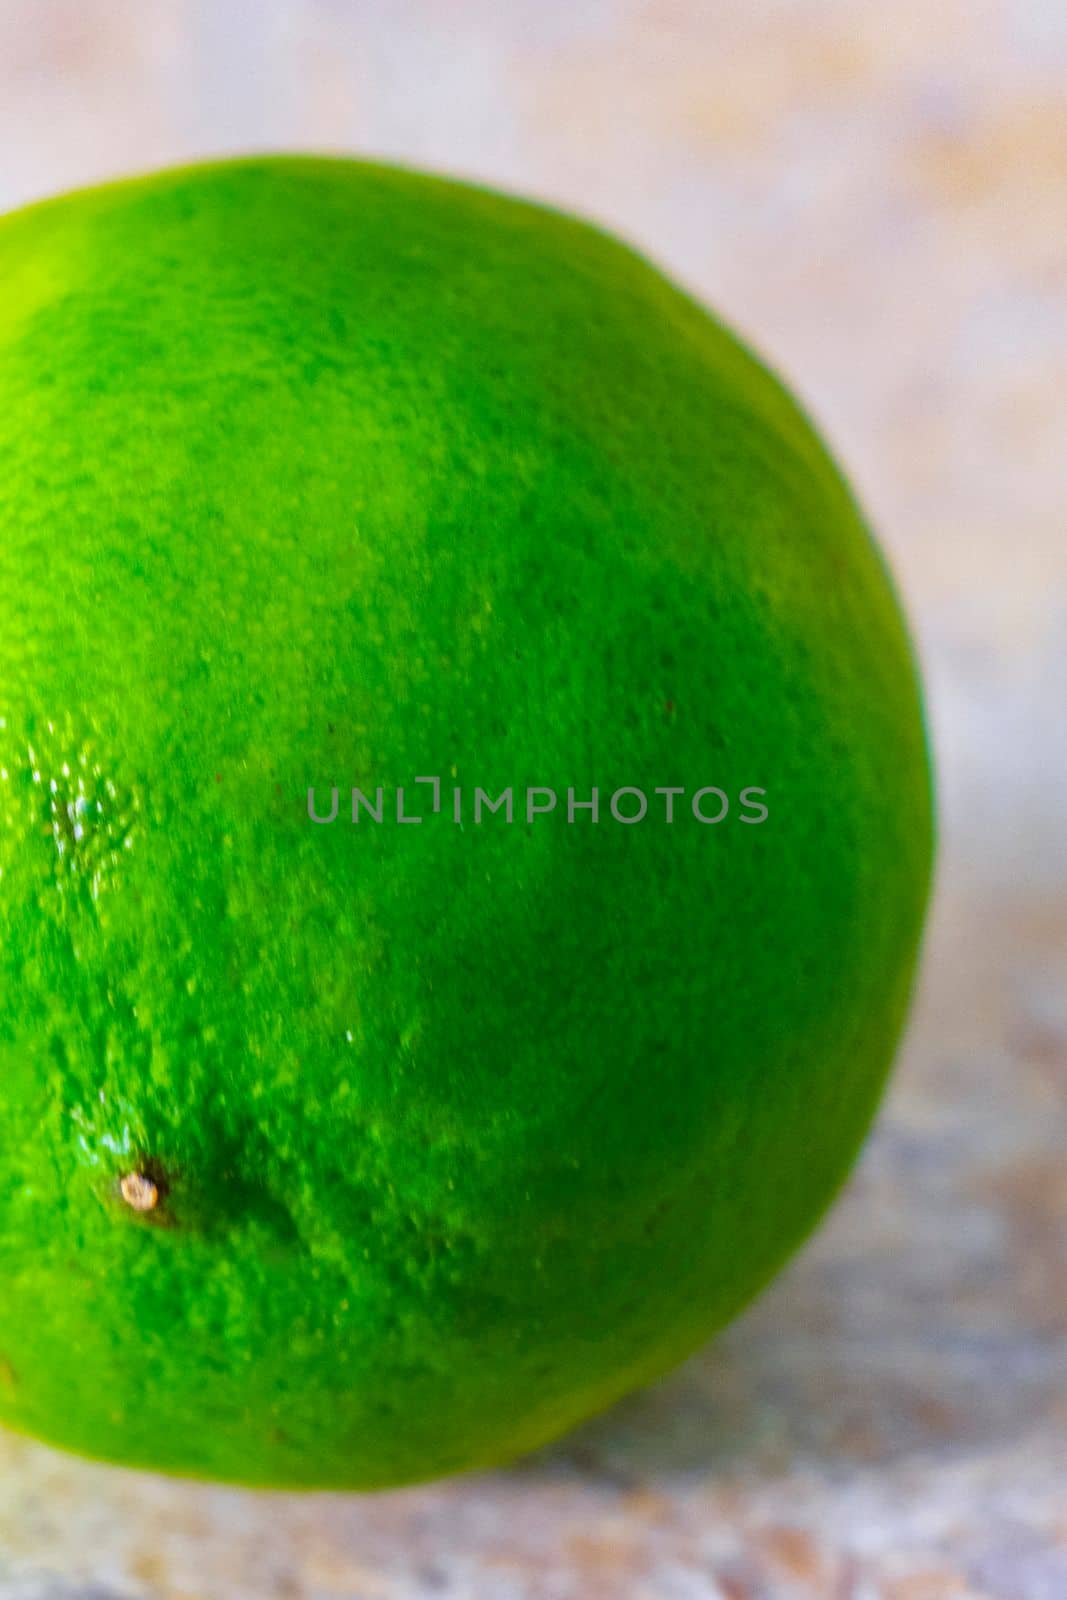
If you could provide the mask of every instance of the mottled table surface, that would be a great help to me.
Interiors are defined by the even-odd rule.
[[[906,592],[924,658],[941,779],[942,867],[919,1001],[893,1089],[853,1181],[822,1232],[742,1321],[673,1377],[515,1470],[388,1496],[299,1498],[226,1491],[103,1469],[0,1435],[0,1599],[193,1600],[433,1600],[1063,1600],[1067,1595],[1067,505],[1067,11],[1060,0],[712,0],[400,0],[362,5],[333,0],[0,0],[0,208],[106,174],[225,150],[290,146],[367,151],[482,177],[584,209],[633,237],[740,326],[794,380],[850,466]]]

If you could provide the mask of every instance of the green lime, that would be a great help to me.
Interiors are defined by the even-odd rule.
[[[174,172],[41,204],[0,223],[0,1415],[13,1426],[82,1452],[142,1467],[270,1485],[383,1486],[501,1461],[544,1442],[680,1360],[757,1292],[812,1227],[843,1180],[872,1115],[907,1008],[931,867],[930,781],[915,667],[892,587],[847,486],[795,402],[733,336],[638,256],[598,231],[545,209],[413,173],[342,161],[272,158]]]

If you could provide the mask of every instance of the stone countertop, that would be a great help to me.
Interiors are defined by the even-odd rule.
[[[293,1497],[178,1484],[88,1464],[0,1435],[0,1600],[827,1600],[1065,1600],[1067,1589],[1067,681],[1067,161],[1067,14],[1060,0],[751,0],[524,0],[343,4],[341,0],[40,0],[0,0],[0,207],[116,172],[228,150],[289,146],[369,152],[469,174],[589,212],[635,239],[745,331],[798,386],[850,468],[902,583],[924,658],[941,783],[942,859],[921,991],[891,1093],[854,1178],[822,1231],[750,1312],[674,1376],[513,1470],[390,1495]]]

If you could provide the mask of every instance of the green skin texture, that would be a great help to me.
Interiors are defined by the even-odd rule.
[[[907,1009],[932,864],[930,775],[914,659],[890,581],[840,473],[791,397],[732,335],[636,254],[582,222],[471,187],[359,162],[282,158],[218,164],[105,187],[31,208],[0,222],[0,1411],[8,1425],[96,1457],[159,1470],[272,1486],[383,1487],[504,1461],[549,1439],[680,1361],[751,1298],[811,1229],[843,1180],[871,1119]],[[721,786],[734,802],[722,825],[701,826],[682,797],[668,826],[656,785]],[[516,790],[517,816],[452,823],[450,785]],[[381,784],[427,821],[350,824],[346,791]],[[146,1168],[158,1177],[162,1204],[142,1216],[120,1198],[121,1176]],[[621,784],[646,790],[650,816],[634,827],[611,821],[606,801]],[[601,787],[602,821],[566,823],[565,791]],[[742,825],[735,798],[746,784],[767,789],[768,821]],[[524,786],[554,787],[560,809],[526,825]],[[342,789],[338,824],[309,823],[307,787],[326,809],[332,783]],[[428,773],[447,785],[442,815],[412,780]]]

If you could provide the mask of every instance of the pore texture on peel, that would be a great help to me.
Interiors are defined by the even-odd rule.
[[[932,862],[930,778],[915,666],[893,589],[848,488],[811,426],[775,378],[719,323],[628,248],[577,220],[467,186],[356,162],[281,158],[179,170],[46,203],[0,221],[0,1421],[73,1450],[144,1468],[274,1486],[382,1487],[500,1462],[540,1444],[675,1364],[746,1303],[811,1229],[840,1185],[870,1122],[907,1009]],[[516,813],[452,816],[452,794],[514,789]],[[707,785],[731,799],[721,824],[697,821],[689,800]],[[641,822],[617,822],[607,802],[623,786],[650,797]],[[351,790],[381,787],[386,814],[352,821]],[[766,820],[746,824],[736,799],[747,785],[763,789]],[[527,821],[529,786],[553,790],[557,809]],[[339,788],[337,822],[310,821],[308,788],[323,811]],[[565,807],[599,789],[600,817]],[[657,787],[683,788],[668,824]],[[422,823],[396,823],[395,788]],[[440,777],[440,812],[416,777]]]

